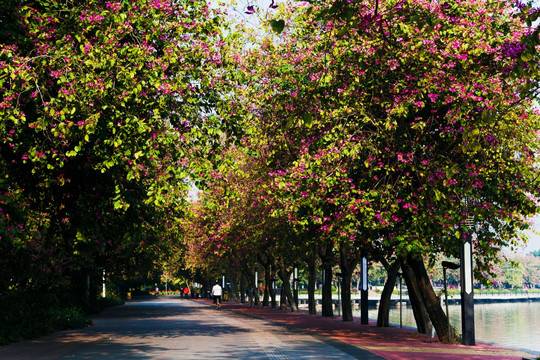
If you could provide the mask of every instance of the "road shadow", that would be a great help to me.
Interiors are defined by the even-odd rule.
[[[253,360],[273,358],[286,359],[345,359],[343,355],[333,354],[317,357],[317,349],[323,350],[320,340],[304,338],[288,341],[286,346],[280,346],[266,341],[264,332],[253,336],[253,330],[246,326],[245,321],[231,323],[225,318],[230,316],[239,320],[247,318],[226,310],[217,311],[211,305],[173,298],[152,298],[129,301],[124,305],[109,308],[92,317],[94,324],[86,328],[59,332],[31,341],[10,345],[0,349],[0,359],[26,360],[79,359],[112,359],[116,360],[127,359],[241,359]],[[285,327],[271,330],[274,335],[286,340],[292,329]]]

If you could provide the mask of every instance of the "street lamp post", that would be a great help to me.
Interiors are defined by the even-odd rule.
[[[299,282],[298,275],[298,269],[295,265],[293,273],[293,283],[294,299],[297,309],[299,304],[298,291],[298,280]]]
[[[260,305],[260,300],[259,295],[260,297],[259,289],[260,289],[258,281],[258,272],[257,268],[255,268],[254,275],[254,283],[255,301],[255,305],[258,306]]]
[[[106,296],[106,273],[105,269],[103,269],[102,278],[102,297],[105,298]]]
[[[254,275],[254,285],[257,289],[258,287],[258,272],[259,271],[255,270]]]
[[[339,273],[339,272],[335,274],[337,277],[337,285],[338,303],[338,316],[341,316],[341,304],[340,289],[342,273]]]
[[[473,269],[472,268],[472,236],[473,228],[472,220],[468,219],[467,222],[467,229],[465,242],[462,243],[461,248],[461,304],[462,326],[462,343],[465,345],[475,345],[475,334],[474,311]]]
[[[399,304],[400,310],[400,328],[402,328],[402,315],[403,311],[402,292],[402,279],[403,275],[400,271],[398,274],[400,283],[399,282],[400,300]]]
[[[369,323],[368,318],[368,263],[367,258],[364,254],[362,257],[361,277],[362,275],[361,287],[362,285],[361,292],[361,324],[366,325]]]

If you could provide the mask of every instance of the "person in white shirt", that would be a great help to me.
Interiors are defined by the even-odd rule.
[[[216,304],[216,308],[219,309],[221,308],[221,301],[222,291],[222,287],[220,286],[218,281],[216,281],[216,283],[213,287],[211,293],[214,299],[214,303]]]

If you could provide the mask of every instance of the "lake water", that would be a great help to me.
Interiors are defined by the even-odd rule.
[[[524,302],[481,304],[475,304],[474,308],[475,314],[475,335],[476,341],[494,344],[509,348],[524,350],[540,355],[540,302],[530,302]],[[452,326],[461,334],[461,305],[449,305],[450,321]],[[416,327],[411,307],[403,307],[402,318],[402,326]],[[399,306],[392,306],[390,313],[390,322],[399,326],[400,322],[400,313]],[[377,318],[377,308],[369,308],[369,316],[372,320]],[[354,312],[354,317],[360,317],[360,310],[355,305]]]

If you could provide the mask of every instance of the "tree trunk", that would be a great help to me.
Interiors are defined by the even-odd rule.
[[[270,303],[270,297],[269,288],[266,281],[265,280],[265,284],[263,293],[263,297],[262,306],[264,307],[268,307]]]
[[[256,307],[259,307],[261,304],[260,297],[259,299],[260,293],[260,289],[259,291],[260,286],[259,284],[255,284],[255,294],[254,303]]]
[[[246,281],[247,275],[246,277],[244,273],[244,276],[241,276],[240,279],[241,279],[240,286],[240,303],[244,303],[246,302],[246,298],[245,291],[247,284],[246,286]],[[249,281],[249,278],[248,279]]]
[[[413,258],[410,254],[407,259],[407,262],[414,272],[417,284],[425,304],[428,314],[441,342],[446,343],[451,342],[451,339],[455,339],[452,329],[450,334],[449,332],[447,318],[441,306],[441,304],[432,287],[426,270],[422,260]]]
[[[349,248],[346,244],[340,244],[340,267],[342,279],[341,301],[343,317],[343,321],[353,321],[353,311],[351,301],[351,290],[352,274],[358,263],[358,257],[351,256],[350,258],[351,252]]]
[[[431,324],[427,310],[419,288],[413,271],[410,266],[406,264],[402,264],[402,268],[403,276],[405,280],[407,286],[409,297],[410,302],[413,312],[414,317],[416,322],[418,332],[423,334],[427,334],[431,332]]]
[[[323,267],[323,276],[322,299],[322,316],[327,317],[333,317],[333,313],[332,290],[332,266],[326,263]]]
[[[327,317],[333,317],[332,287],[332,268],[334,264],[334,252],[333,254],[334,243],[330,241],[326,241],[319,251],[319,256],[322,262],[323,277],[322,300],[322,316]]]
[[[266,288],[268,292],[270,299],[270,306],[271,308],[275,308],[277,307],[275,290],[274,288],[273,273],[269,270],[267,275],[265,275],[265,279],[267,284]],[[272,267],[270,265],[269,269],[271,270]]]
[[[342,272],[342,283],[341,300],[343,321],[353,321],[353,310],[351,300],[351,292],[352,272],[347,272],[349,273]]]
[[[272,281],[271,269],[269,265],[268,267],[265,267],[265,277],[264,275],[265,281],[264,293],[263,302],[263,307],[267,307],[270,305],[271,301],[271,294],[274,292],[271,293]],[[275,307],[275,296],[274,299],[274,303],[272,307]]]
[[[316,259],[313,255],[308,261],[307,266],[308,264],[308,313],[314,315],[316,314],[315,287],[316,287]]]
[[[287,309],[287,305],[291,308],[291,312],[295,312],[298,310],[294,301],[289,281],[289,279],[291,272],[285,272],[287,271],[283,272],[280,272],[280,278],[282,279],[283,283],[281,290],[281,295],[282,297],[281,302],[283,311]]]
[[[281,290],[281,309],[286,310],[288,305],[291,309],[292,312],[296,312],[298,310],[292,294],[290,283],[290,277],[293,271],[286,269],[283,259],[280,259],[279,264],[280,268],[278,273],[283,283]]]
[[[377,327],[389,327],[389,322],[390,300],[395,286],[400,264],[399,260],[395,260],[392,264],[387,267],[387,273],[388,277],[383,289],[383,290],[379,304],[379,307],[377,319]]]
[[[250,268],[246,262],[243,262],[242,267],[240,287],[240,302],[242,303],[246,303],[247,301],[247,297],[246,290],[249,285],[253,283],[253,277],[252,268]]]
[[[230,278],[231,288],[228,295],[228,301],[237,303],[239,300],[237,295],[238,295],[238,273],[234,273],[230,275]],[[239,277],[242,278],[242,276]]]
[[[259,263],[263,266],[264,270],[264,292],[262,306],[264,307],[268,307],[270,303],[270,294],[271,296],[270,288],[272,283],[271,278],[272,278],[271,269],[271,265],[270,261],[264,261],[262,255],[259,255],[258,258]],[[275,296],[274,295],[273,300],[272,304],[275,309]],[[272,292],[273,294],[273,289]]]

